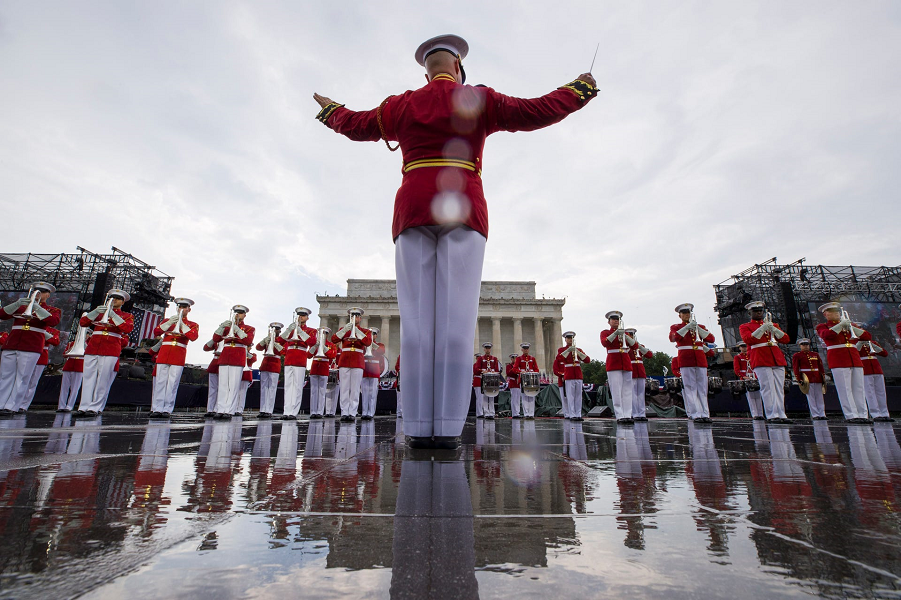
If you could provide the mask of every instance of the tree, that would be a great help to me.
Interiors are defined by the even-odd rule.
[[[667,374],[672,375],[671,370],[671,363],[672,357],[666,353],[660,352],[655,352],[651,358],[645,359],[644,363],[646,372],[648,376],[664,376],[663,366],[667,368]]]
[[[589,364],[582,366],[583,378],[583,383],[592,383],[598,385],[606,385],[607,379],[607,375],[605,362],[596,360],[592,360]]]

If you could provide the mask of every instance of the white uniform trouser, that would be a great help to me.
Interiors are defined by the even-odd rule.
[[[218,398],[219,377],[218,373],[208,373],[208,391],[207,412],[215,412]]]
[[[460,436],[468,410],[472,350],[477,319],[482,271],[486,240],[481,234],[465,226],[452,227],[424,226],[406,229],[396,238],[395,251],[398,303],[402,321],[401,341],[404,357],[401,388],[411,397],[405,411],[405,434],[418,437],[443,436]]]
[[[0,409],[15,411],[25,396],[35,367],[40,357],[40,353],[15,350],[7,350],[0,353]]]
[[[310,375],[310,414],[323,415],[326,407],[326,388],[328,380],[328,376],[316,375]],[[286,407],[285,414],[287,414],[287,366],[286,369]]]
[[[36,392],[36,388],[41,376],[46,368],[46,365],[36,365],[33,372],[25,395],[21,400],[17,410],[28,409],[34,398]]]
[[[823,384],[819,383],[810,383],[810,387],[808,392],[806,395],[810,411],[812,417],[825,417],[825,410],[823,392]]]
[[[768,419],[781,418],[786,418],[784,403],[784,391],[785,367],[758,367],[754,369],[755,375],[760,383],[760,392],[764,405],[765,417]]]
[[[617,420],[632,417],[632,370],[612,370],[607,372],[608,380],[613,403],[615,416]]]
[[[475,408],[477,417],[483,416],[483,395],[480,387],[473,387],[475,398]]]
[[[864,375],[865,391],[865,396],[871,417],[889,417],[889,412],[887,406],[887,401],[885,383],[883,374]]]
[[[646,384],[647,382],[645,377],[633,377],[632,382],[632,418],[646,418],[646,405],[645,398]]]
[[[153,395],[151,409],[153,411],[171,413],[175,407],[177,392],[184,366],[164,364],[157,363],[156,368],[157,373],[154,380],[153,389]]]
[[[529,396],[521,392],[521,401],[523,416],[528,417],[533,417],[535,410],[535,396]],[[531,426],[535,426],[532,423]]]
[[[296,366],[284,366],[284,373],[285,380],[284,387],[284,403],[283,414],[287,415],[296,416],[299,414],[301,408],[303,391],[306,372],[306,367]],[[261,400],[261,412],[273,412],[275,405],[275,397],[277,385],[277,373],[275,386],[272,390],[272,401],[271,408],[267,403],[267,407],[271,410],[263,410]],[[314,415],[312,392],[312,378],[311,380],[311,399],[310,412]],[[265,389],[262,385],[262,372],[261,375],[261,395]],[[317,414],[322,414],[321,410]]]
[[[491,397],[484,394],[480,394],[482,399],[482,413],[485,418],[489,416],[494,417],[495,415],[495,401],[497,396]]]
[[[832,375],[845,419],[860,418],[867,418],[867,411],[863,370],[860,366],[851,368],[832,368]]]
[[[521,398],[522,396],[520,387],[510,387],[511,399],[511,416],[519,416],[521,413]]]
[[[403,408],[401,391],[398,387],[396,390],[396,416],[401,419],[403,415]]]
[[[707,397],[708,391],[707,367],[681,367],[681,371],[683,383],[683,396],[688,417],[692,419],[701,418],[709,418],[709,410]]]
[[[239,403],[237,408],[236,413],[243,413],[245,409],[247,393],[253,381],[246,381],[242,380],[240,386]]]
[[[61,389],[59,398],[58,409],[72,410],[74,408],[78,393],[82,383],[83,373],[74,371],[63,371],[62,376]]]
[[[564,416],[568,416],[567,410],[567,406],[565,398],[565,385],[558,385],[559,396],[561,403],[561,408],[564,414]]]
[[[326,414],[334,415],[336,414],[339,397],[340,386],[336,385],[331,391],[327,391],[326,398]]]
[[[764,417],[763,402],[759,391],[746,392],[746,395],[750,413],[752,418],[760,417]]]
[[[230,415],[235,413],[239,405],[242,381],[243,367],[241,366],[219,365],[218,390],[218,394],[215,412]]]
[[[360,394],[363,376],[363,368],[357,368],[339,367],[340,404],[342,416],[356,416],[359,405]]]
[[[275,408],[276,397],[279,374],[278,372],[260,371],[260,413],[273,413]],[[300,407],[298,402],[297,409],[299,410]]]
[[[565,386],[564,415],[568,418],[582,417],[582,401],[583,379],[572,379],[570,380],[565,380]]]
[[[378,390],[379,378],[375,377],[364,377],[361,384],[362,398],[362,416],[375,416]]]
[[[79,404],[79,410],[100,412],[104,409],[115,372],[115,368],[118,357],[114,356],[85,355],[83,368],[84,372],[81,400]]]

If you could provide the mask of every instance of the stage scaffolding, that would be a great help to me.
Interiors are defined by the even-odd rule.
[[[78,253],[41,254],[29,253],[0,253],[0,292],[26,292],[31,282],[38,280],[48,281],[57,287],[57,294],[75,294],[76,315],[102,304],[109,289],[118,288],[127,291],[131,297],[130,306],[163,315],[171,298],[170,294],[173,278],[155,267],[116,247],[112,247],[110,254],[99,254],[78,246]],[[73,331],[77,322],[73,319],[68,330]]]
[[[872,305],[877,307],[872,313],[886,320],[896,314],[898,304],[901,300],[901,266],[889,267],[807,265],[803,258],[789,264],[779,265],[775,257],[767,261],[756,265],[715,286],[716,307],[726,346],[733,347],[740,341],[739,326],[748,320],[748,314],[743,305],[752,300],[763,300],[777,321],[790,336],[793,343],[784,347],[788,357],[798,348],[794,342],[801,337],[809,337],[815,349],[822,347],[814,329],[821,319],[815,307],[828,301],[838,301],[848,305]]]

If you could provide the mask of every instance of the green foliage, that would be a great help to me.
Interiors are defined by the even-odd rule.
[[[596,360],[592,360],[589,364],[582,366],[583,378],[583,383],[591,383],[599,385],[606,385],[607,379],[607,375],[605,362]]]
[[[664,376],[663,366],[667,368],[667,374],[671,375],[670,368],[672,357],[665,353],[656,351],[652,357],[644,361],[646,372],[648,376]]]

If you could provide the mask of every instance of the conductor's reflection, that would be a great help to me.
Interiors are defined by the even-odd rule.
[[[470,492],[463,461],[453,452],[415,452],[403,461],[394,522],[393,567],[390,595],[392,599],[413,598],[478,598],[478,586],[474,572],[475,560],[472,505]]]

